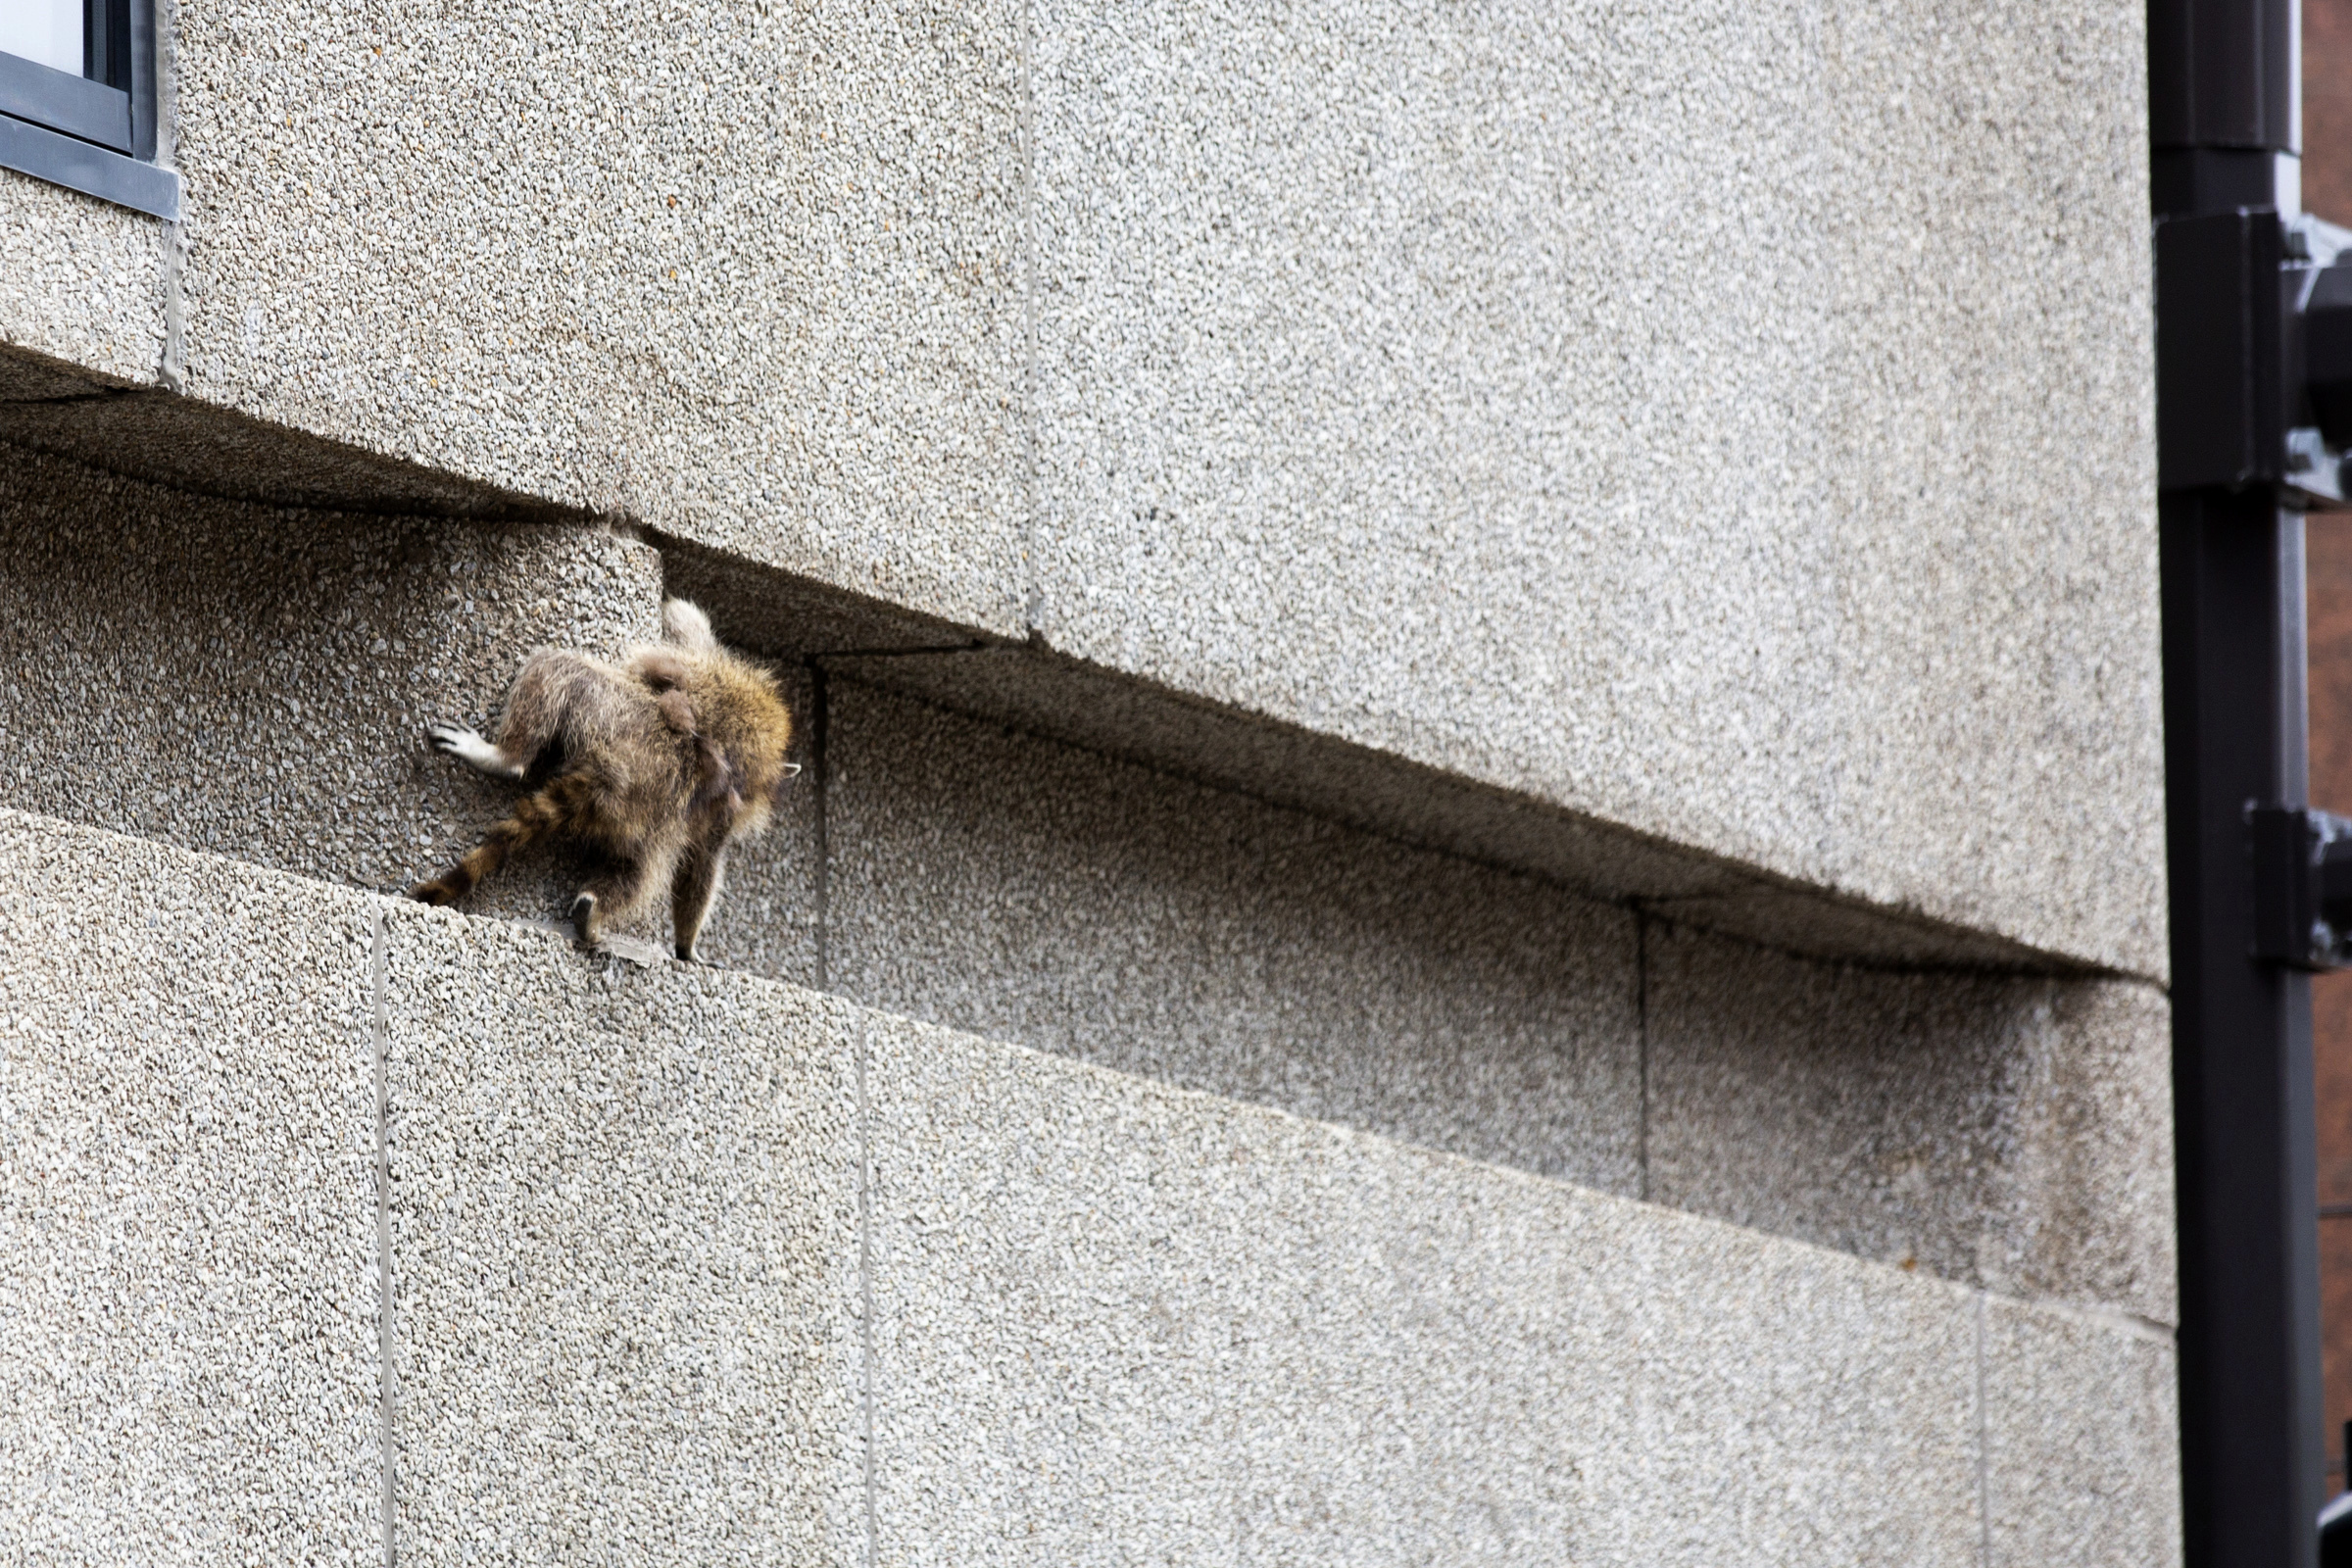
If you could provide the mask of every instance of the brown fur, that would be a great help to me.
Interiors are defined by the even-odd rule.
[[[673,600],[662,609],[666,643],[634,649],[619,667],[568,651],[537,649],[526,659],[508,700],[496,747],[457,725],[435,725],[432,744],[492,775],[518,778],[535,787],[478,847],[410,896],[440,906],[462,899],[520,849],[544,837],[565,840],[586,854],[597,868],[572,902],[571,916],[583,945],[639,907],[656,889],[668,886],[677,955],[690,960],[733,842],[763,828],[780,786],[798,769],[785,762],[792,721],[770,673],[720,647],[698,608]]]

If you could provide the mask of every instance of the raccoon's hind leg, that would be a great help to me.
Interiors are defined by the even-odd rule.
[[[715,896],[723,868],[723,844],[697,844],[690,847],[679,861],[671,883],[673,941],[675,956],[684,961],[694,961],[699,934]]]
[[[539,649],[527,656],[508,696],[497,742],[491,742],[469,727],[439,721],[427,727],[432,746],[489,776],[520,781],[558,740],[568,718],[592,723],[611,705],[613,676],[583,655],[562,650]]]
[[[644,857],[613,855],[605,857],[573,901],[568,913],[579,947],[592,947],[604,932],[633,911],[655,880],[656,868]]]

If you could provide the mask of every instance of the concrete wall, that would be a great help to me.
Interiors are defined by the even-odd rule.
[[[0,1383],[18,1440],[0,1447],[0,1540],[16,1551],[104,1561],[375,1557],[388,1520],[400,1560],[500,1561],[623,1549],[640,1561],[1451,1561],[2143,1563],[2177,1556],[2169,1342],[2128,1318],[2056,1310],[1655,1207],[872,1012],[749,976],[577,957],[554,938],[13,811],[0,813],[8,1065],[0,1110],[0,1227],[46,1243],[1,1248]]]
[[[464,9],[185,0],[164,7],[164,155],[185,177],[186,219],[168,226],[0,172],[0,1554],[91,1560],[598,1558],[658,1561],[2172,1562],[2180,1552],[2140,9],[2112,0],[1969,17],[1917,7],[936,4]],[[629,944],[583,956],[548,930],[567,870],[542,858],[447,914],[385,897],[456,855],[506,803],[422,744],[428,718],[485,719],[532,644],[612,650],[649,633],[662,593],[702,599],[729,640],[780,662],[810,764],[767,840],[739,857],[700,969]]]
[[[2175,1320],[2169,1005],[2145,984],[1870,970],[1780,955],[1592,902],[1534,879],[1421,851],[836,679],[828,688],[824,789],[827,987],[862,1003],[1158,1079],[1696,1212],[2024,1296],[2075,1300],[2167,1324]]]
[[[1197,1090],[1704,1214],[2014,1294],[2173,1321],[2167,1007],[2143,983],[1882,972],[1773,955],[1506,869],[1424,849],[944,710],[848,675],[789,666],[808,763],[768,837],[736,858],[704,952],[710,961],[825,990],[855,1002]],[[610,650],[651,631],[666,563],[645,546],[598,529],[267,511],[29,459],[0,476],[0,802],[372,891],[396,892],[448,860],[505,810],[508,796],[423,747],[426,714],[488,720],[521,650],[540,640]],[[468,907],[529,922],[556,919],[573,885],[560,857],[531,856],[492,882]],[[657,908],[632,933],[665,945],[665,915]]]
[[[1817,951],[1900,957],[1888,935],[1916,924],[1984,939],[1940,956],[2163,974],[2140,9],[2104,0],[1965,20],[1915,7],[1342,7],[719,6],[679,24],[628,7],[557,22],[511,5],[447,17],[210,0],[175,7],[167,52],[172,158],[187,181],[188,219],[168,234],[6,177],[29,288],[0,290],[0,340],[67,362],[18,363],[0,420],[12,438],[220,493],[364,509],[616,514],[726,563],[746,620],[785,592],[1066,657],[1176,712],[1198,703],[1389,770],[1320,803],[1358,815],[1421,770],[1536,812],[1542,845],[1595,893],[1691,900],[1690,915],[1754,934],[1790,918],[1724,897],[1727,874],[1871,915],[1817,932]],[[1032,728],[1069,708],[1038,652],[1021,665]],[[1630,886],[1612,868],[1628,846],[1674,852]],[[173,389],[58,403],[80,383]]]

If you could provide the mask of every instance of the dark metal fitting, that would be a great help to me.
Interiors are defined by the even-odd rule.
[[[2333,508],[2352,503],[2344,459],[2352,450],[2352,232],[2308,216],[2285,219],[2270,208],[2160,219],[2155,235],[2159,315],[2158,390],[2161,487],[2168,491],[2279,485],[2294,506]]]
[[[2299,969],[2325,971],[2352,967],[2352,818],[2314,808],[2249,807],[2246,813],[2250,828],[2256,902],[2254,953],[2257,957]]]

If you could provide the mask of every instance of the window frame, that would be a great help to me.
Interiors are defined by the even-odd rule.
[[[84,0],[85,71],[80,76],[14,55],[0,53],[0,166],[168,220],[180,217],[179,175],[157,166],[154,0]]]

